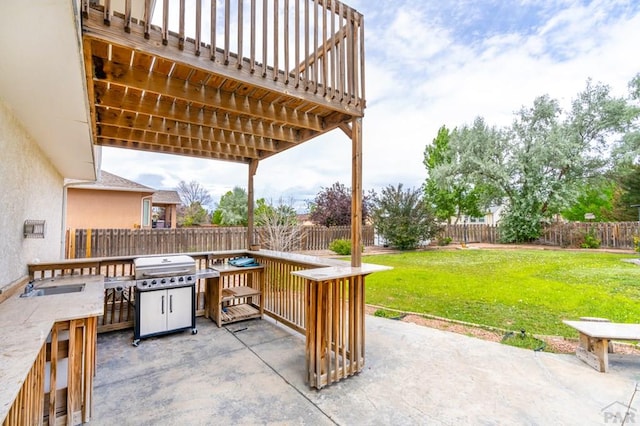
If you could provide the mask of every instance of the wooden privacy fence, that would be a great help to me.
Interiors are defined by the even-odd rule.
[[[606,248],[625,249],[635,249],[634,236],[640,236],[640,222],[591,223],[573,222],[568,223],[555,223],[548,226],[543,230],[543,234],[540,238],[540,243],[566,247],[579,246],[584,240],[587,234],[593,235],[596,239],[600,240],[600,247]]]
[[[212,228],[139,229],[73,229],[67,231],[65,255],[67,259],[142,255],[172,253],[185,253],[209,251],[241,250],[246,248],[247,232],[246,227],[216,227]],[[340,238],[350,239],[350,226],[335,227],[303,226],[299,243],[294,249],[303,251],[328,249],[330,242]],[[374,232],[372,226],[364,226],[362,242],[366,246],[374,245]],[[263,242],[263,248],[270,248],[267,242]],[[255,233],[260,234],[259,226]]]
[[[634,236],[640,236],[640,222],[615,222],[607,223],[560,222],[547,225],[543,228],[541,237],[535,242],[540,244],[564,247],[579,247],[585,240],[585,235],[591,235],[600,242],[600,247],[604,248],[625,249],[635,249]],[[445,225],[437,238],[449,237],[455,242],[482,243],[500,243],[499,227],[494,225],[470,224],[457,224],[455,225]]]
[[[478,224],[458,224],[454,225],[445,225],[437,238],[449,237],[453,242],[484,243],[489,243],[494,244],[499,242],[499,230],[498,226]]]
[[[300,250],[304,251],[311,250],[323,250],[328,249],[330,243],[337,239],[351,239],[351,228],[348,226],[325,227],[321,226],[308,226],[303,228],[304,230],[301,236],[300,243]],[[374,245],[374,228],[370,225],[362,226],[362,243],[365,247]]]

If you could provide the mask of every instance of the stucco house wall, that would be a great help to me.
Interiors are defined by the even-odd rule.
[[[62,224],[63,178],[14,115],[9,107],[0,98],[0,150],[2,157],[0,164],[0,190],[2,194],[0,204],[0,229],[2,229],[2,238],[0,245],[0,288],[27,275],[27,263],[42,261],[54,261],[60,258],[62,247]],[[24,238],[23,229],[25,220],[46,220],[45,238]]]
[[[74,188],[70,186],[67,191],[67,221],[66,228],[71,229],[100,228],[133,228],[142,225],[142,198],[150,198],[150,194],[146,193],[125,191],[109,191]]]

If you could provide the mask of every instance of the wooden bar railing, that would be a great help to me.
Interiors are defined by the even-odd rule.
[[[293,276],[290,272],[323,266],[323,261],[299,261],[305,256],[297,256],[286,253],[279,255],[274,252],[265,251],[253,252],[239,250],[232,251],[197,253],[189,253],[196,261],[197,269],[205,269],[214,262],[224,263],[233,258],[246,255],[253,257],[265,266],[265,283],[264,298],[265,314],[299,332],[304,333],[305,327],[305,302],[304,281],[299,277]],[[135,273],[133,262],[134,257],[113,257],[107,258],[69,260],[53,263],[41,263],[29,265],[29,275],[31,279],[38,279],[58,276],[103,274],[106,278],[133,277]],[[133,326],[135,295],[134,287],[125,285],[122,289],[106,288],[103,315],[97,318],[98,332],[104,332],[129,328]],[[199,279],[196,284],[196,316],[205,316],[206,299],[206,279]],[[331,264],[339,261],[326,260]]]
[[[153,31],[159,32],[163,45],[175,43],[180,50],[199,57],[205,50],[211,60],[224,66],[239,69],[246,68],[254,78],[281,82],[309,93],[318,94],[362,112],[365,106],[364,41],[363,15],[352,8],[336,0],[249,0],[196,2],[195,10],[187,10],[185,0],[154,2],[161,13],[152,13],[153,0],[144,0],[144,10],[133,0],[124,0],[124,11],[112,10],[111,0],[102,0],[98,6],[92,0],[82,0],[83,17],[89,20],[91,8],[101,8],[104,25],[112,25],[114,16],[118,16],[124,31],[132,37],[138,34],[149,40]],[[140,8],[139,16],[133,16],[132,6]],[[201,29],[209,27],[210,31],[206,33]],[[170,26],[177,21],[177,27]]]
[[[18,394],[14,403],[9,410],[7,415],[2,425],[11,425],[42,424],[44,408],[44,401],[42,397],[44,390],[44,376],[43,372],[45,368],[47,349],[43,346],[34,362],[33,366]]]
[[[306,290],[309,295],[306,308],[307,323],[311,325],[306,332],[306,353],[307,381],[310,385],[318,389],[360,372],[365,364],[364,299],[364,275],[354,275],[354,276],[315,281],[306,280]]]

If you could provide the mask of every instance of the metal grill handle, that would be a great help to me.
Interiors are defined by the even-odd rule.
[[[179,270],[166,272],[143,272],[142,275],[144,277],[161,277],[171,275],[175,275],[188,274],[192,273],[192,270],[188,269],[183,269],[185,270]]]

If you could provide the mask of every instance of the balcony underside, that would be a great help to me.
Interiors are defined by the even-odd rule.
[[[244,163],[258,161],[293,147],[338,127],[343,127],[354,118],[362,116],[365,102],[360,96],[347,95],[348,89],[340,91],[303,77],[309,72],[287,72],[273,68],[201,43],[198,50],[194,41],[152,27],[146,35],[144,24],[125,26],[125,17],[115,14],[105,26],[101,10],[90,9],[83,20],[83,47],[90,107],[93,115],[94,143],[99,145]]]

